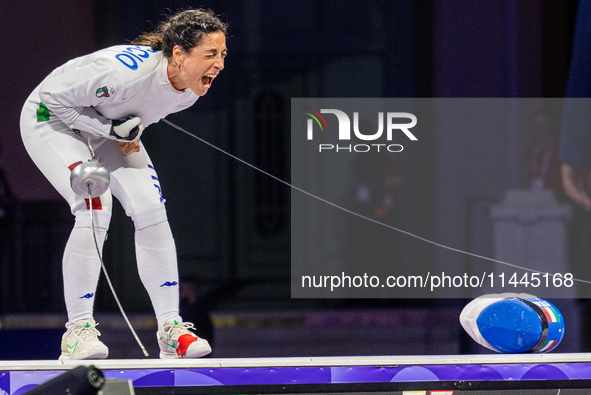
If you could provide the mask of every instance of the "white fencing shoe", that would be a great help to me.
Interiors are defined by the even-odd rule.
[[[158,343],[160,347],[160,359],[166,359],[189,358],[198,358],[209,354],[212,350],[207,340],[200,338],[189,330],[194,328],[194,324],[187,322],[182,322],[181,317],[177,316],[167,321],[166,321],[161,332],[157,332]]]
[[[58,360],[73,360],[96,359],[105,359],[108,355],[108,348],[98,338],[100,332],[95,328],[98,324],[92,319],[75,321],[66,323],[67,332],[62,337],[61,349],[62,353]]]

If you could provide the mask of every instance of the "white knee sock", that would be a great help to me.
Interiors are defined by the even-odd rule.
[[[101,268],[100,261],[96,249],[91,228],[81,227],[74,227],[71,233],[65,248],[62,268],[63,272],[64,290],[65,299],[68,316],[68,321],[73,322],[79,320],[93,318],[93,309],[96,290]],[[97,241],[101,252],[106,233],[106,229],[96,229]]]
[[[159,330],[162,330],[164,322],[179,314],[179,285],[176,250],[171,230],[168,221],[141,229],[135,231],[136,254],[139,276],[150,297],[158,323]]]

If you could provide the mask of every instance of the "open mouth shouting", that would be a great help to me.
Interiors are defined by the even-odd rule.
[[[210,88],[213,81],[216,77],[218,75],[214,74],[206,74],[201,78],[201,82],[202,88],[206,90]]]

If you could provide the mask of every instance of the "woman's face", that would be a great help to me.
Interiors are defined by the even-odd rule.
[[[183,52],[178,61],[183,64],[178,76],[182,87],[174,86],[178,89],[182,89],[188,87],[199,96],[205,95],[210,87],[213,81],[224,67],[224,62],[227,52],[225,35],[221,32],[214,32],[206,35],[202,40],[201,44],[187,52]]]

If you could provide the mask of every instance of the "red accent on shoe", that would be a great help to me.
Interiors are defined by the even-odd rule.
[[[177,354],[181,357],[184,357],[190,345],[194,342],[198,340],[198,337],[187,333],[180,336],[178,340],[178,345],[176,350]]]

